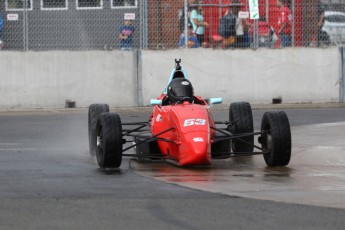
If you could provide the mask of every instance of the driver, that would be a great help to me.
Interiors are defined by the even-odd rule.
[[[185,101],[187,101],[191,103],[194,101],[194,90],[192,85],[190,81],[185,78],[174,78],[176,79],[172,79],[168,86],[167,91],[167,100],[168,100],[173,103],[177,103]]]

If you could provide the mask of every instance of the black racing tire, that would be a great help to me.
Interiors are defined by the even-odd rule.
[[[286,113],[282,111],[276,111],[274,112],[268,112],[264,113],[262,120],[261,127],[261,131],[268,134],[261,134],[261,142],[264,153],[264,158],[267,165],[272,167],[279,166],[285,166],[289,164],[291,156],[291,133],[289,121]]]
[[[96,143],[97,139],[96,134],[96,129],[97,119],[98,115],[105,112],[109,112],[109,106],[106,104],[92,104],[89,106],[88,113],[88,129],[89,147],[89,151],[91,156],[95,156],[96,152]]]
[[[229,118],[231,125],[229,126],[229,130],[232,134],[253,133],[254,129],[253,124],[253,119],[251,105],[247,102],[234,102],[236,103],[231,103],[229,111]],[[254,146],[254,135],[250,136],[244,137],[237,139],[232,139],[231,145],[233,152],[253,152]]]
[[[98,116],[96,128],[97,140],[97,144],[96,155],[98,164],[100,168],[116,168],[120,167],[122,160],[123,139],[122,138],[122,126],[120,116],[116,113],[102,113]]]

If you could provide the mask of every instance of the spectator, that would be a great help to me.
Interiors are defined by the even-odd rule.
[[[3,22],[2,16],[0,14],[0,51],[3,47],[2,36]]]
[[[206,44],[204,40],[205,28],[206,27],[208,27],[208,23],[204,21],[204,13],[202,5],[202,1],[199,1],[197,7],[192,9],[190,19],[191,17],[191,23],[193,27],[193,33],[196,34],[199,44],[201,44],[204,48],[206,45]]]
[[[188,36],[188,40],[187,44],[188,48],[199,48],[200,46],[200,45],[196,37],[193,33],[193,27],[190,25],[188,28],[188,33],[187,31]],[[178,43],[179,48],[181,48],[185,47],[185,37],[183,32]]]
[[[183,6],[180,10],[179,19],[179,25],[181,33],[183,33],[185,28],[185,11]],[[195,2],[195,0],[188,0],[187,11],[187,29],[188,27],[191,23],[190,19],[191,9],[191,4],[194,4]]]
[[[278,41],[278,37],[274,30],[274,29],[269,23],[264,16],[261,16],[258,21],[257,39],[258,47],[275,47],[276,42]],[[254,34],[254,28],[252,27],[250,27],[250,29],[249,33],[252,38]]]
[[[278,27],[278,32],[280,39],[280,46],[283,47],[288,47],[292,45],[291,32],[291,12],[289,8],[284,4],[284,0],[277,0],[277,7],[279,8]]]
[[[223,47],[225,48],[234,47],[236,42],[236,17],[232,14],[231,7],[232,6],[228,6],[226,11],[223,17],[221,17],[218,29],[218,33],[222,38]]]
[[[233,4],[232,8],[232,12],[233,14],[236,18],[236,47],[241,48],[249,47],[250,45],[248,37],[248,30],[251,25],[248,21],[247,19],[243,19],[239,17],[239,12],[241,11],[241,7],[240,0],[233,0],[232,3]],[[245,30],[246,28],[246,32]]]
[[[317,46],[319,47],[323,45],[323,44],[328,45],[330,43],[328,34],[324,31],[322,31],[322,28],[324,24],[325,18],[325,6],[319,0],[318,5],[318,13],[317,36]]]
[[[133,44],[133,34],[135,29],[133,25],[132,27],[132,20],[129,20],[125,19],[124,25],[120,26],[119,29],[119,38],[121,39],[120,44],[121,51],[122,50],[132,50]]]

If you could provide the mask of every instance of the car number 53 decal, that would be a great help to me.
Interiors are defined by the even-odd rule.
[[[193,118],[191,119],[186,119],[184,122],[184,126],[188,126],[199,125],[204,125],[206,124],[206,120],[204,119],[199,119]]]

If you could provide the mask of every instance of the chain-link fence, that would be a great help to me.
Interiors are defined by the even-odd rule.
[[[265,47],[270,48],[289,47],[311,47],[340,45],[345,43],[345,0],[200,0],[0,0],[0,46],[5,50],[75,50],[98,49],[165,49],[205,47],[220,48],[252,48]],[[259,14],[254,13],[257,7]]]

